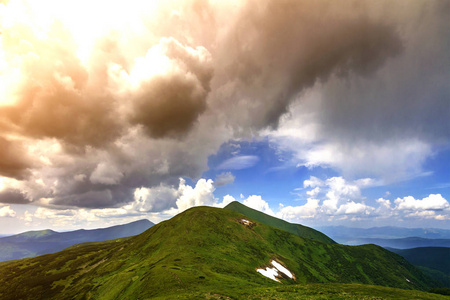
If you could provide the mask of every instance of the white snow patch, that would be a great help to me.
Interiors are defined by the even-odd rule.
[[[247,225],[251,224],[250,223],[250,221],[245,219],[240,220],[243,222]]]
[[[271,261],[271,262],[273,266],[281,272],[283,273],[290,278],[293,278],[293,276],[291,272],[286,268],[282,265],[276,261],[274,260]]]
[[[257,272],[261,273],[262,275],[278,282],[281,282],[275,277],[278,276],[278,270],[275,268],[271,268],[267,267],[264,271],[264,269],[257,269]]]
[[[284,274],[290,278],[293,278],[293,274],[286,268],[275,260],[272,260],[271,263],[274,267],[275,268],[266,267],[266,269],[257,269],[256,271],[263,275],[264,276],[269,278],[278,282],[281,282],[275,277],[279,277],[279,272],[283,273]]]

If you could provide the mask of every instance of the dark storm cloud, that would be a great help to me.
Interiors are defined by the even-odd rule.
[[[411,5],[411,12],[407,19],[397,25],[397,30],[404,33],[404,50],[401,56],[397,57],[382,67],[376,75],[368,78],[351,77],[346,80],[335,78],[330,82],[324,85],[324,102],[320,109],[320,117],[328,136],[338,136],[349,139],[359,138],[380,141],[388,137],[394,139],[406,138],[419,139],[426,142],[441,143],[447,143],[450,137],[450,123],[447,119],[450,115],[450,88],[448,82],[450,75],[450,12],[446,1],[412,1],[416,6]],[[385,18],[394,18],[388,12]]]
[[[372,19],[355,1],[334,2],[322,1],[249,1],[234,24],[230,26],[223,50],[218,60],[224,73],[216,72],[231,79],[230,84],[234,89],[231,96],[239,99],[250,108],[242,114],[251,113],[247,117],[248,125],[259,127],[277,124],[280,116],[287,111],[287,107],[298,93],[320,81],[326,81],[330,75],[335,74],[342,76],[351,74],[366,75],[379,68],[388,58],[398,54],[402,50],[401,40],[392,26]],[[238,113],[238,118],[243,115]]]
[[[20,179],[24,179],[28,173],[28,169],[32,166],[29,158],[21,143],[15,141],[13,142],[2,137],[0,137],[0,175]]]
[[[335,72],[326,80],[319,81],[303,95],[299,95],[285,116],[282,128],[276,133],[274,138],[281,147],[295,152],[295,163],[309,167],[318,166],[329,167],[339,170],[347,178],[376,177],[386,183],[431,174],[422,168],[429,157],[449,145],[450,137],[450,123],[448,119],[450,112],[450,87],[447,82],[450,75],[450,29],[448,4],[441,1],[398,1],[394,2],[380,1],[376,2],[360,2],[366,11],[366,15],[381,25],[388,26],[401,42],[400,52],[395,55],[387,57],[384,62],[370,72],[349,72],[344,77]]]
[[[19,190],[11,189],[6,189],[0,192],[0,203],[17,204],[26,204],[31,202],[27,199],[26,195]]]

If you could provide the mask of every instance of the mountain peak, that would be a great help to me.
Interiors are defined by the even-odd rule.
[[[248,217],[270,226],[280,229],[299,236],[305,238],[329,244],[335,244],[336,242],[321,232],[309,227],[303,225],[290,223],[281,219],[265,214],[259,211],[246,206],[238,201],[233,201],[223,208],[225,209],[235,211],[240,213]]]
[[[206,293],[220,294],[232,298],[240,299],[239,294],[243,289],[323,282],[362,283],[397,287],[407,289],[427,289],[430,285],[430,280],[400,256],[374,245],[352,247],[315,241],[267,225],[262,222],[232,210],[209,207],[194,207],[152,227],[143,233],[125,240],[117,240],[81,245],[53,254],[3,264],[0,270],[0,294],[5,298],[17,298],[28,299],[32,295],[42,295],[40,299],[64,297],[69,298],[146,299],[159,297],[193,299],[205,298]],[[198,297],[185,297],[195,293]],[[255,226],[248,226],[252,221]]]

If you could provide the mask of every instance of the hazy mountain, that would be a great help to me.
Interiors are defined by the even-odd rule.
[[[229,297],[236,299],[257,299],[266,298],[289,299],[323,297],[323,293],[344,299],[353,299],[372,296],[387,296],[406,299],[437,299],[435,295],[370,286],[362,286],[354,283],[370,284],[407,289],[426,290],[436,283],[400,256],[375,245],[349,246],[319,242],[272,227],[250,217],[231,210],[208,207],[195,207],[156,225],[139,235],[126,239],[77,245],[61,252],[2,264],[0,268],[0,297],[7,299],[120,299],[225,299]],[[263,276],[264,272],[278,274],[273,280]],[[334,283],[352,283],[351,285],[323,284]]]
[[[383,227],[361,228],[356,228],[341,226],[322,226],[317,229],[335,239],[339,239],[370,238],[392,239],[396,238],[417,237],[432,239],[450,239],[450,230],[446,229],[428,228],[407,228],[388,226]]]
[[[355,238],[348,240],[343,241],[342,239],[337,239],[340,243],[349,245],[353,245],[374,244],[385,248],[389,248],[406,249],[422,247],[450,247],[450,239],[430,239],[415,237],[407,237],[409,238],[391,239],[369,238]]]
[[[321,232],[309,227],[298,224],[293,224],[277,218],[268,215],[261,212],[248,207],[244,205],[237,201],[233,201],[224,208],[226,209],[233,210],[260,222],[267,225],[286,231],[304,238],[306,238],[326,243],[334,244],[337,243]]]
[[[31,231],[11,236],[0,238],[0,261],[16,259],[57,252],[75,244],[87,242],[102,241],[136,235],[142,233],[154,224],[148,220],[144,219],[126,224],[114,226],[106,228],[89,230],[80,230],[65,232],[56,232],[51,230]]]

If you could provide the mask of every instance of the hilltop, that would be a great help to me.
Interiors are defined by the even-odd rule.
[[[237,201],[234,201],[225,206],[225,209],[235,211],[260,222],[267,225],[286,231],[299,236],[305,238],[329,244],[335,244],[336,242],[321,232],[309,227],[298,224],[293,224],[266,214],[248,207],[242,204]]]
[[[213,295],[223,295],[234,298],[243,298],[248,291],[267,296],[286,285],[287,295],[307,283],[357,283],[409,289],[425,290],[433,286],[434,282],[400,256],[375,245],[353,246],[325,243],[305,238],[270,226],[232,210],[207,207],[195,207],[156,225],[139,235],[128,239],[82,245],[70,248],[58,253],[3,264],[0,269],[0,298],[47,299],[83,299],[87,298],[118,299],[178,298],[183,299],[214,298]],[[293,278],[278,272],[277,282],[262,275],[256,270],[267,270],[273,266],[273,260],[292,273]],[[428,294],[388,289],[393,293],[407,297],[427,299]],[[336,286],[321,286],[308,286],[315,290],[335,290]],[[381,288],[367,286],[367,290],[380,291]],[[364,290],[358,284],[349,290]]]

